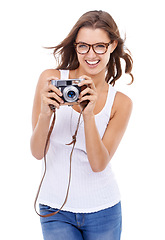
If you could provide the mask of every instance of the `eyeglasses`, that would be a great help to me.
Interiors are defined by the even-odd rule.
[[[80,54],[87,54],[90,50],[91,46],[93,50],[96,54],[101,54],[99,55],[106,53],[109,45],[110,45],[111,41],[109,43],[105,43],[101,42],[94,44],[90,45],[92,44],[88,44],[83,42],[79,42],[74,44],[76,51]]]

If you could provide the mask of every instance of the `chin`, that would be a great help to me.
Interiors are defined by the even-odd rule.
[[[97,69],[85,69],[86,75],[91,75],[92,76],[97,75],[103,72],[104,71],[106,71],[104,69],[100,69],[96,68]]]

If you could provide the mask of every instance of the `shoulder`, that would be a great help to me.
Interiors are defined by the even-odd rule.
[[[116,103],[116,104],[120,109],[121,105],[123,107],[124,106],[128,107],[132,107],[133,104],[131,99],[126,95],[120,92],[117,92],[116,95],[115,99]]]
[[[60,71],[55,69],[47,69],[45,70],[40,74],[39,81],[42,82],[46,80],[48,78],[55,77],[60,78]]]
[[[116,94],[113,105],[112,110],[111,118],[112,117],[116,114],[114,113],[120,112],[124,112],[122,113],[130,115],[132,110],[133,104],[132,100],[126,95],[122,93],[117,91]]]
[[[40,74],[37,85],[36,90],[37,91],[41,92],[39,91],[45,86],[46,82],[47,82],[53,78],[55,77],[60,78],[60,72],[59,70],[51,69],[47,69],[45,70]]]

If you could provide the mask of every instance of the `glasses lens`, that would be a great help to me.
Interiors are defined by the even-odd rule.
[[[77,49],[78,53],[83,54],[87,53],[89,49],[89,46],[83,43],[78,43],[77,45]]]
[[[101,43],[102,44],[97,44],[92,47],[94,47],[94,51],[99,54],[102,54],[106,52],[106,46],[105,45]]]

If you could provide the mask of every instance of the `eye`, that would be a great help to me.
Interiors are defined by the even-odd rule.
[[[86,44],[82,42],[81,42],[77,44],[77,52],[81,54],[84,54],[88,52],[89,48],[90,47]]]
[[[105,45],[103,44],[98,44],[94,46],[99,49],[104,49],[105,47]]]
[[[76,46],[80,49],[83,49],[88,47],[86,44],[80,43]]]

